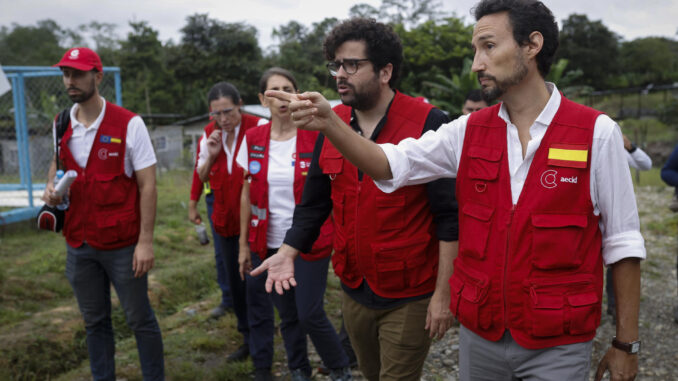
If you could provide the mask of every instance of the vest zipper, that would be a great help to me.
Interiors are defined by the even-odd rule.
[[[507,330],[509,326],[508,289],[508,274],[509,258],[511,251],[510,243],[511,241],[511,231],[512,221],[516,208],[516,204],[513,204],[509,212],[509,216],[507,226],[507,235],[506,252],[504,258],[503,296],[504,318],[504,326]]]

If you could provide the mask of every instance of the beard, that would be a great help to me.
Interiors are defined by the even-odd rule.
[[[71,100],[75,103],[82,103],[87,101],[94,96],[96,87],[94,79],[93,79],[89,90],[83,90],[78,88],[72,87],[67,90],[75,89],[80,91],[79,93],[73,94],[68,94]]]
[[[352,91],[353,97],[346,99],[342,99],[342,103],[357,110],[368,110],[374,107],[379,100],[380,94],[380,88],[378,80],[378,75],[375,73],[374,77],[367,82],[361,85],[359,89],[354,85],[343,79],[339,84],[349,87]]]
[[[528,69],[522,58],[522,53],[519,53],[516,58],[516,65],[513,72],[509,77],[501,80],[499,80],[495,77],[485,73],[484,71],[478,73],[478,80],[485,78],[492,80],[495,84],[494,88],[489,86],[482,88],[482,98],[489,104],[490,104],[505,94],[509,88],[518,84],[528,75]]]

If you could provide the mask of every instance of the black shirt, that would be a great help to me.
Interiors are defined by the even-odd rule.
[[[303,252],[309,252],[319,234],[320,228],[333,208],[331,197],[331,181],[328,175],[323,174],[319,164],[319,159],[325,137],[321,134],[316,141],[312,159],[304,187],[301,203],[295,207],[292,226],[286,233],[284,243]],[[458,211],[455,196],[455,178],[444,178],[426,184],[428,198],[436,229],[437,239],[444,241],[458,241]],[[342,289],[357,302],[370,308],[381,309],[392,308],[408,302],[429,297],[430,293],[424,295],[406,298],[385,298],[375,294],[365,281],[358,288],[352,289],[342,283]],[[437,130],[441,125],[450,121],[446,114],[434,107],[429,113],[421,134],[431,130]],[[376,127],[370,139],[375,142],[386,122],[388,113],[388,109]],[[350,125],[354,130],[363,134],[353,110]],[[359,181],[362,181],[363,173],[359,171]]]

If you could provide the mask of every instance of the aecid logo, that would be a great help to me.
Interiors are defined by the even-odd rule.
[[[546,170],[546,171],[542,173],[541,179],[541,183],[544,188],[550,189],[555,188],[557,185],[557,171],[553,170]]]
[[[542,173],[541,178],[541,183],[544,188],[551,189],[557,187],[559,181],[561,183],[577,184],[578,180],[578,176],[564,177],[558,177],[558,174],[556,170],[547,170]]]

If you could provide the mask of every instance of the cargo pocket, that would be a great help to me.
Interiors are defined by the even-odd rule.
[[[405,196],[390,195],[388,196],[376,196],[376,211],[379,230],[383,231],[403,229],[406,225],[405,213],[403,213],[405,205]]]
[[[92,192],[94,201],[97,205],[104,207],[116,206],[121,204],[127,199],[129,188],[129,182],[125,181],[116,181],[120,175],[112,174],[95,174],[93,177],[94,183],[93,181],[94,188]]]
[[[489,181],[497,179],[500,166],[500,160],[502,156],[502,151],[497,149],[479,146],[471,146],[468,151],[468,167],[469,165],[468,174],[471,179],[480,180],[485,180]]]
[[[526,281],[527,289],[529,293],[529,300],[525,314],[529,332],[536,337],[553,337],[565,334],[577,335],[594,332],[597,325],[597,312],[600,308],[599,299],[590,276],[580,276],[575,278],[533,279]]]
[[[460,255],[469,257],[481,260],[485,258],[486,246],[490,228],[491,220],[494,209],[484,205],[472,203],[466,203],[463,207],[460,216],[460,221],[459,225],[460,229],[459,236],[463,237],[459,242],[459,251]]]
[[[582,254],[579,249],[580,242],[588,221],[586,215],[574,214],[535,214],[530,217],[533,229],[532,245],[533,263],[536,268],[546,270],[576,268],[582,264]]]
[[[133,234],[136,230],[138,223],[135,213],[128,213],[117,218],[110,216],[103,216],[97,219],[97,240],[104,244],[112,244],[131,239]]]
[[[427,235],[424,239],[420,238],[416,240],[396,241],[385,243],[371,244],[372,249],[375,254],[375,265],[380,289],[398,291],[410,287],[416,287],[430,278],[433,274],[432,262],[427,261],[426,249],[430,242],[430,237]],[[402,254],[407,252],[407,256]]]
[[[465,267],[460,266],[458,259],[455,263],[454,271],[449,281],[451,292],[450,310],[465,327],[472,329],[489,329],[492,323],[492,314],[489,306],[484,306],[488,296],[489,286],[489,279],[487,275]]]

